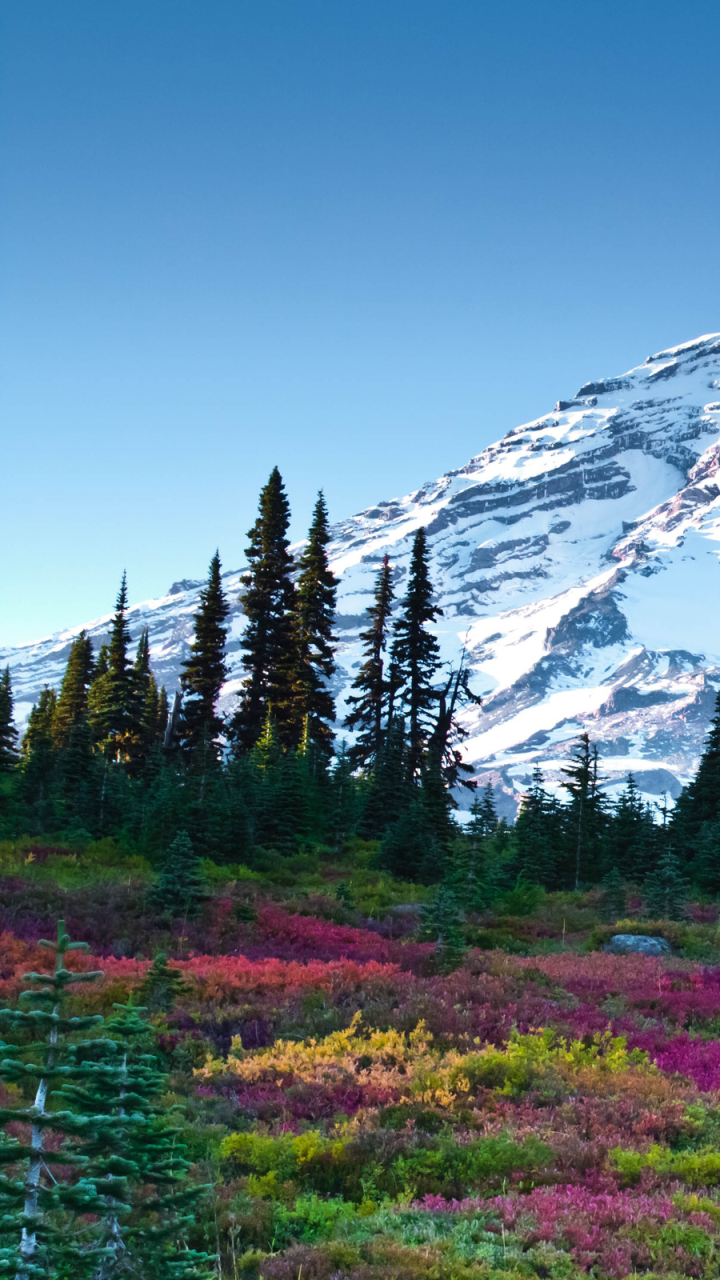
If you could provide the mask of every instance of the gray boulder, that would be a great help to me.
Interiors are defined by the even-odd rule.
[[[669,944],[663,937],[654,937],[642,935],[624,934],[613,935],[609,943],[605,945],[604,950],[609,953],[618,955],[631,954],[641,954],[651,956],[659,956],[668,954],[672,951]]]

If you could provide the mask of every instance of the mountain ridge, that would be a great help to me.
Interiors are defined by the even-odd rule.
[[[340,707],[360,658],[359,636],[381,556],[390,554],[397,597],[402,595],[412,537],[419,524],[427,528],[433,579],[444,614],[436,628],[444,659],[453,661],[464,645],[484,707],[465,710],[466,754],[480,780],[492,781],[502,808],[511,816],[537,762],[555,784],[573,738],[585,727],[599,741],[605,775],[618,786],[632,769],[647,796],[676,795],[695,769],[720,679],[720,610],[718,606],[720,535],[720,334],[709,334],[657,353],[623,375],[585,383],[571,400],[558,400],[552,412],[515,428],[470,460],[406,496],[381,502],[334,525],[330,556],[338,577],[338,671],[333,683]],[[132,637],[149,626],[152,664],[160,681],[172,689],[192,636],[192,617],[202,583],[181,579],[162,597],[133,606],[127,615]],[[10,665],[21,719],[45,683],[58,685],[76,626],[31,645],[0,650],[0,663]],[[231,672],[221,700],[228,711],[241,684],[242,569],[222,576],[231,604],[228,656]],[[110,613],[85,626],[98,643],[106,633]]]

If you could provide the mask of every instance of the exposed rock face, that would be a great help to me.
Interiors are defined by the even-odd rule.
[[[573,399],[559,400],[551,414],[516,429],[468,463],[407,497],[378,505],[335,526],[331,559],[341,579],[338,608],[339,667],[334,686],[340,702],[360,660],[359,637],[378,565],[386,551],[392,557],[397,595],[403,594],[412,537],[419,524],[427,527],[434,579],[444,613],[437,630],[446,660],[456,660],[464,643],[485,706],[467,712],[467,753],[480,779],[492,780],[504,810],[511,815],[537,761],[556,783],[572,741],[584,727],[600,744],[605,774],[619,785],[632,770],[649,797],[676,793],[695,769],[720,679],[720,477],[720,335],[711,335],[655,355],[624,376],[585,384]],[[130,619],[133,636],[149,625],[153,665],[160,679],[172,688],[190,640],[199,584],[182,580],[164,598],[134,607]],[[22,714],[45,683],[58,684],[74,631],[0,654],[0,664],[9,661]],[[240,683],[241,574],[225,574],[225,585],[233,604],[230,656],[232,675],[223,697],[229,709]],[[106,617],[87,627],[98,642],[108,629]]]
[[[604,950],[609,953],[618,955],[635,954],[654,956],[666,955],[672,951],[669,944],[664,938],[641,935],[623,934],[613,935],[609,943],[605,945]]]

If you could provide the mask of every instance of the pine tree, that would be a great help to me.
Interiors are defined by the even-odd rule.
[[[153,909],[172,918],[192,918],[197,914],[206,895],[200,871],[198,857],[186,832],[180,832],[170,846],[157,883],[151,888],[148,900]]]
[[[345,720],[345,727],[356,732],[356,740],[349,750],[349,755],[354,767],[371,768],[381,752],[385,736],[390,685],[385,673],[385,654],[387,646],[394,593],[389,558],[386,554],[376,579],[373,605],[367,610],[371,625],[359,635],[364,647],[364,661],[351,687],[358,692],[348,695],[347,704],[351,709]]]
[[[422,923],[421,938],[436,942],[435,961],[440,972],[449,972],[456,969],[460,966],[466,947],[461,928],[460,913],[457,900],[451,889],[445,884],[439,884],[436,889],[430,902],[423,909],[421,915]]]
[[[12,771],[16,766],[18,761],[17,750],[17,731],[14,724],[12,687],[9,666],[6,667],[0,678],[0,773],[6,773]]]
[[[440,666],[439,646],[436,637],[425,628],[442,614],[442,610],[432,604],[433,592],[428,569],[428,551],[425,530],[422,526],[417,531],[413,544],[407,592],[403,602],[401,615],[395,625],[392,654],[400,682],[399,697],[408,719],[408,764],[410,776],[416,778],[419,774],[423,753],[432,728],[432,711],[437,701],[437,694],[432,684]]]
[[[307,544],[300,558],[294,617],[294,634],[291,657],[295,665],[292,677],[292,716],[294,741],[299,742],[304,727],[306,736],[326,759],[332,754],[333,736],[331,726],[335,719],[335,706],[329,683],[335,671],[333,625],[337,588],[337,580],[329,567],[327,549],[330,539],[327,510],[323,493],[319,491]]]
[[[217,550],[210,563],[208,582],[201,592],[199,608],[195,616],[195,632],[189,657],[183,664],[181,683],[184,696],[180,734],[183,748],[188,753],[204,740],[212,745],[224,726],[217,714],[217,702],[228,672],[225,660],[226,634],[225,621],[230,611],[222,589],[220,557]]]
[[[88,696],[91,724],[96,741],[101,744],[108,759],[121,760],[127,752],[133,732],[136,706],[133,672],[128,653],[130,634],[126,623],[127,601],[126,573],[123,574],[112,625],[109,644],[101,649],[95,675]]]
[[[98,1124],[92,1116],[55,1110],[47,1104],[57,1084],[79,1079],[83,1072],[69,1063],[69,1036],[74,1039],[103,1021],[99,1016],[70,1016],[67,1007],[71,987],[97,979],[101,973],[72,973],[65,966],[65,956],[72,950],[87,950],[87,944],[71,942],[62,920],[58,922],[57,941],[39,943],[55,952],[55,972],[24,975],[31,987],[19,997],[24,1008],[0,1010],[0,1023],[14,1039],[0,1046],[0,1076],[5,1083],[35,1088],[34,1102],[26,1107],[0,1107],[0,1122],[29,1125],[30,1142],[6,1137],[0,1143],[0,1163],[17,1166],[18,1175],[0,1180],[0,1264],[5,1272],[15,1271],[17,1280],[30,1280],[31,1276],[60,1275],[89,1276],[100,1260],[96,1239],[85,1215],[102,1215],[106,1207],[101,1188],[84,1175],[89,1161],[82,1147],[98,1135]],[[81,1176],[72,1183],[63,1182],[61,1169],[76,1168]],[[55,1142],[47,1142],[48,1134],[57,1136]]]
[[[53,736],[56,747],[61,748],[67,746],[73,726],[88,713],[88,693],[94,674],[94,659],[91,639],[83,629],[72,643],[65,673],[62,681],[53,728]]]
[[[259,739],[269,710],[273,713],[283,738],[292,721],[293,621],[295,609],[295,591],[292,579],[293,562],[287,536],[290,514],[288,501],[279,471],[276,466],[261,493],[258,519],[249,533],[250,543],[246,552],[250,568],[244,580],[246,588],[242,606],[248,620],[242,641],[247,679],[239,708],[232,720],[231,731],[237,752],[250,750]]]

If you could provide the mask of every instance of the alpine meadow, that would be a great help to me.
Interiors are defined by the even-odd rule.
[[[131,607],[124,575],[110,617],[8,653],[0,687],[0,984],[2,988],[0,1267],[9,1276],[360,1280],[483,1280],[717,1276],[720,1260],[720,659],[712,654],[716,612],[682,605],[686,577],[717,573],[720,339],[716,334],[657,355],[626,376],[595,383],[420,492],[333,526],[320,491],[305,542],[289,544],[290,501],[277,466],[262,489],[242,572],[225,571],[215,551],[204,583],[179,583],[160,601]],[[675,612],[673,649],[656,643],[658,591]]]

